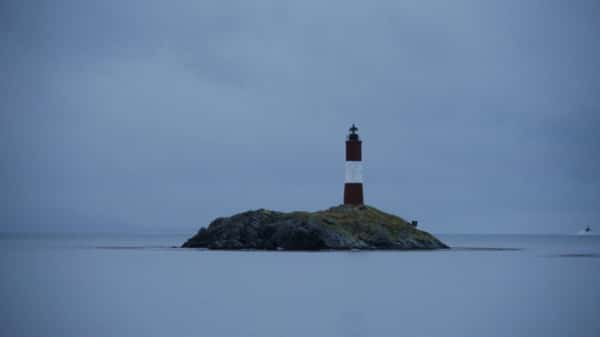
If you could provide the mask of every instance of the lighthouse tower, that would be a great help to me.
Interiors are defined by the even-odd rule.
[[[357,134],[358,128],[353,124],[349,130],[350,132],[346,141],[346,152],[345,175],[344,198],[344,205],[363,205],[364,202],[363,197],[362,164],[362,159],[361,146],[362,142]]]

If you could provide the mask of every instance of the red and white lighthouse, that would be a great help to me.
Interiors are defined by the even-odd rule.
[[[349,130],[350,132],[346,141],[346,152],[345,175],[344,198],[344,205],[364,205],[363,192],[362,165],[362,159],[361,146],[362,142],[357,134],[358,128],[353,124]]]

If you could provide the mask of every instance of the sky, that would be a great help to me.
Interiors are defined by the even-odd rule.
[[[344,141],[350,125],[356,123],[363,142],[365,203],[401,216],[434,233],[573,233],[588,225],[600,232],[600,22],[600,1],[460,1],[284,1],[184,1],[62,1],[3,1],[0,9],[0,232],[194,231],[215,218],[250,209],[319,210],[342,203],[344,172]]]

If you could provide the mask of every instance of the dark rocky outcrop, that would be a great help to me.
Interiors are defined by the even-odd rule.
[[[241,213],[230,217],[215,219],[207,228],[203,228],[195,235],[184,243],[182,247],[193,248],[225,249],[292,250],[315,250],[382,249],[393,250],[422,249],[434,249],[449,248],[445,244],[427,232],[416,229],[414,225],[397,216],[391,215],[369,206],[351,206],[343,205],[321,211],[313,212],[294,212],[286,213],[267,210],[263,209]]]

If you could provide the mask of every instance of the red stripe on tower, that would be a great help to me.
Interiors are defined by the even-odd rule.
[[[350,132],[346,141],[346,164],[345,171],[346,169],[344,192],[344,204],[349,205],[364,205],[363,194],[362,167],[362,157],[361,148],[362,142],[357,134],[358,128],[353,124],[349,130]]]

